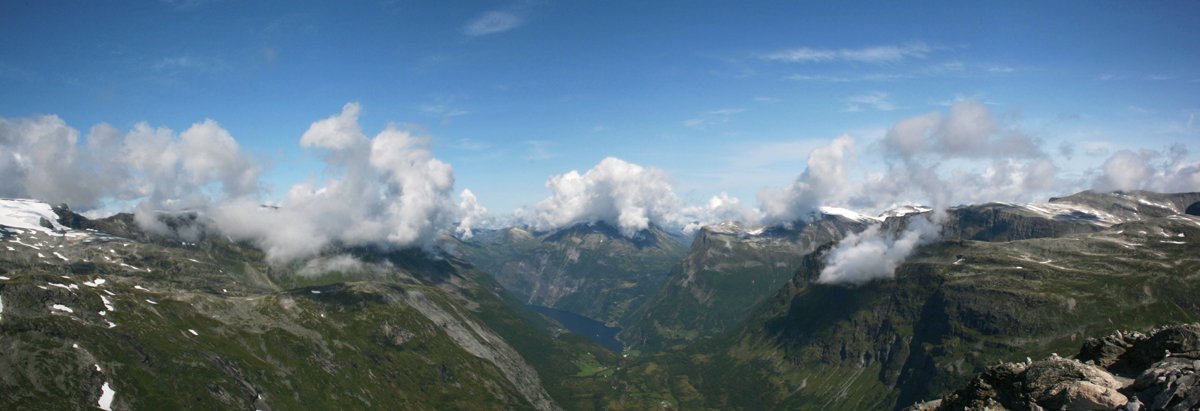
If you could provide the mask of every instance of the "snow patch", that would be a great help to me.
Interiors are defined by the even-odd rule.
[[[53,254],[64,261],[70,261],[65,257],[60,254],[61,253],[55,252],[53,253]]]
[[[932,211],[932,208],[919,205],[905,205],[890,209],[880,214],[879,219],[885,219],[893,217],[902,217],[911,214],[917,214]]]
[[[145,299],[146,302],[151,304],[153,305],[157,305],[158,303],[154,301],[147,299]]]
[[[1175,244],[1187,244],[1186,242],[1170,241],[1161,241],[1162,243]]]
[[[198,333],[192,329],[188,329],[187,331],[188,331],[192,334],[196,336],[198,336]]]
[[[151,290],[146,289],[139,285],[135,285],[135,287],[133,288],[140,290],[149,292]]]
[[[0,280],[10,280],[10,278],[5,276],[0,276]]]
[[[829,215],[841,216],[851,220],[867,223],[877,223],[882,221],[882,219],[858,213],[847,209],[835,207],[820,207],[819,210],[823,213]]]
[[[111,388],[110,387],[108,382],[105,382],[102,386],[102,394],[98,401],[98,407],[106,411],[112,411],[111,407],[112,403],[115,398],[116,391]]]
[[[73,313],[73,309],[70,308],[60,304],[56,304],[51,307],[51,308],[55,310],[63,311],[69,313]]]
[[[108,298],[104,296],[100,296],[104,305],[105,306],[107,311],[114,312],[116,312],[115,307],[112,303]]]

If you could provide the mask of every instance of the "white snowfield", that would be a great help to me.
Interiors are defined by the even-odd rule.
[[[836,207],[820,207],[819,209],[823,214],[839,216],[852,220],[867,223],[878,223],[883,221],[883,219],[862,214],[847,209]]]
[[[1134,220],[1119,217],[1109,213],[1086,206],[1066,203],[1009,203],[999,202],[995,204],[1025,209],[1046,218],[1052,219],[1074,221],[1082,221],[1106,227]]]
[[[58,217],[49,204],[37,200],[21,199],[0,199],[0,225],[18,229],[39,231],[49,234],[54,234],[70,230],[58,223]],[[48,221],[53,228],[42,227],[41,222],[42,218]]]
[[[879,219],[884,220],[891,217],[902,217],[911,214],[917,214],[932,211],[932,208],[919,205],[904,205],[890,209],[880,214]]]

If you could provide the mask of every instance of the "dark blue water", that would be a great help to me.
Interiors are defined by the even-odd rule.
[[[547,307],[530,305],[530,308],[559,322],[572,332],[588,337],[608,349],[618,352],[623,352],[623,346],[615,337],[621,328],[608,327],[603,323],[580,315],[565,311]]]

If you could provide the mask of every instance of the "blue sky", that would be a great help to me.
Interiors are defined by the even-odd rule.
[[[1120,149],[1166,151],[1173,144],[1186,144],[1193,162],[1200,145],[1200,40],[1200,2],[955,2],[922,4],[695,1],[344,2],[196,0],[192,1],[50,1],[0,2],[0,118],[55,114],[81,133],[102,122],[126,132],[140,122],[179,131],[210,118],[267,168],[262,180],[275,190],[264,198],[278,201],[291,185],[323,173],[321,157],[299,146],[300,138],[314,122],[339,114],[347,102],[360,102],[363,133],[370,138],[393,122],[418,124],[432,137],[432,156],[453,166],[456,190],[470,189],[487,208],[500,214],[547,199],[546,179],[575,170],[584,172],[609,157],[665,171],[678,195],[694,206],[724,191],[754,207],[760,189],[785,187],[805,171],[809,153],[845,133],[857,139],[857,175],[885,171],[882,141],[896,122],[936,111],[946,113],[955,102],[969,99],[983,104],[998,121],[1037,142],[1062,179],[1085,181]],[[971,158],[945,159],[943,168],[985,173]],[[1082,183],[1057,185],[1047,192],[1090,187]]]

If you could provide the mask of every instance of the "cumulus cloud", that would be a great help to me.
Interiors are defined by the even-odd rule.
[[[524,224],[539,230],[552,230],[576,225],[601,222],[617,227],[623,236],[631,237],[653,225],[663,229],[691,233],[703,226],[730,220],[755,223],[761,218],[758,210],[747,206],[739,199],[723,192],[701,205],[690,206],[674,192],[672,178],[663,170],[651,167],[644,167],[610,156],[583,174],[575,171],[552,177],[545,183],[552,195],[534,206],[515,210],[508,218],[519,224]]]
[[[260,192],[259,179],[263,170],[218,123],[210,119],[197,123],[178,135],[168,128],[154,128],[142,121],[125,134],[109,124],[99,124],[91,129],[82,146],[78,144],[80,133],[54,115],[15,119],[0,119],[0,172],[7,177],[0,184],[0,197],[30,197],[54,203],[66,203],[84,212],[103,206],[106,201],[136,201],[139,221],[144,221],[150,230],[163,229],[153,213],[160,210],[174,211],[205,206],[213,201],[255,196]]]
[[[1176,144],[1169,148],[1165,154],[1154,150],[1141,150],[1136,153],[1129,150],[1118,151],[1106,160],[1100,167],[1101,174],[1092,181],[1092,188],[1099,191],[1134,190],[1145,190],[1163,192],[1189,192],[1200,191],[1200,162],[1187,162],[1188,151],[1184,145]]]
[[[514,216],[539,230],[547,230],[571,226],[582,223],[605,222],[618,228],[623,235],[630,237],[654,224],[661,227],[677,222],[679,218],[678,212],[685,203],[672,191],[671,178],[662,170],[655,168],[646,168],[612,157],[604,159],[595,167],[582,174],[574,170],[565,174],[551,177],[545,185],[553,194],[530,209],[517,210]]]
[[[891,279],[895,270],[917,247],[935,240],[946,217],[945,210],[954,202],[1027,201],[1034,195],[1056,189],[1060,183],[1057,177],[1058,169],[1041,150],[1040,141],[1001,121],[985,106],[972,99],[965,99],[954,104],[947,113],[935,112],[902,120],[893,125],[878,146],[886,162],[885,172],[865,172],[862,181],[850,181],[850,169],[857,166],[855,140],[849,136],[840,137],[827,146],[812,151],[805,171],[791,184],[780,190],[763,190],[758,194],[765,223],[789,223],[816,215],[822,205],[836,205],[862,210],[880,211],[891,206],[916,202],[933,205],[932,219],[917,217],[911,220],[905,230],[897,233],[884,232],[880,224],[843,240],[827,257],[827,264],[817,282],[831,284],[861,284],[877,279]],[[960,167],[943,170],[947,164]]]
[[[933,49],[921,41],[905,45],[899,46],[895,45],[877,46],[858,49],[817,49],[804,47],[785,50],[759,55],[760,60],[805,63],[836,62],[834,61],[873,63],[897,63],[910,58],[925,58]]]
[[[761,211],[744,205],[740,199],[730,196],[725,191],[713,197],[705,205],[686,207],[680,213],[687,222],[681,230],[686,234],[694,233],[704,226],[731,220],[750,223],[759,221],[761,217]]]
[[[318,150],[329,168],[328,182],[318,189],[315,180],[293,185],[278,208],[265,208],[252,201],[231,202],[210,213],[222,231],[233,236],[258,242],[272,263],[284,263],[313,256],[332,244],[351,246],[381,245],[398,247],[429,246],[459,218],[459,206],[450,199],[454,179],[452,167],[432,157],[428,149],[430,138],[393,122],[372,139],[363,135],[357,121],[362,107],[356,103],[347,103],[341,114],[313,123],[301,138],[301,146]]]
[[[860,233],[852,234],[841,240],[836,248],[830,251],[826,259],[826,265],[815,282],[825,284],[838,284],[861,285],[877,279],[893,279],[896,268],[902,263],[920,246],[936,240],[940,234],[940,225],[921,215],[910,219],[905,231],[895,234],[881,232],[881,225],[875,225]]]
[[[96,209],[114,202],[133,206],[136,221],[143,229],[161,234],[182,236],[196,233],[175,231],[159,220],[163,212],[170,214],[191,210],[207,214],[225,234],[259,243],[272,263],[285,263],[318,255],[330,245],[408,247],[429,245],[462,218],[461,231],[491,217],[470,191],[463,191],[463,204],[455,204],[450,197],[455,178],[451,166],[433,158],[428,149],[430,138],[413,127],[392,123],[371,139],[362,134],[358,121],[362,106],[349,102],[339,114],[313,123],[299,140],[301,146],[318,152],[327,166],[329,175],[322,186],[313,179],[290,187],[279,207],[264,207],[260,204],[262,167],[251,158],[227,130],[209,118],[179,133],[140,122],[125,133],[105,123],[92,128],[81,145],[79,132],[54,115],[0,120],[0,197],[30,197],[55,203],[64,202],[89,215],[103,215]]]
[[[56,116],[39,115],[29,118],[7,119],[0,118],[0,175],[4,176],[0,181],[0,197],[32,197],[56,203],[68,203],[78,207],[88,208],[95,206],[102,189],[92,181],[92,175],[88,172],[90,160],[75,146],[81,133],[67,126],[64,121]]]
[[[954,104],[946,115],[937,111],[900,121],[889,130],[884,140],[884,146],[888,155],[897,158],[910,159],[921,156],[934,156],[944,158],[975,158],[1007,156],[1028,158],[1044,156],[1040,150],[1040,141],[1015,129],[1002,126],[987,107],[973,98],[967,98]]]
[[[792,183],[782,189],[765,189],[759,192],[758,197],[765,223],[788,223],[807,218],[814,213],[829,199],[839,197],[853,187],[847,183],[849,170],[855,163],[855,139],[848,135],[842,135],[832,141],[830,145],[813,150],[809,154],[806,170]]]
[[[474,236],[472,229],[488,225],[495,217],[485,208],[479,204],[475,195],[470,190],[464,189],[459,196],[462,200],[458,206],[460,216],[458,225],[455,230],[459,237],[465,240]]]

